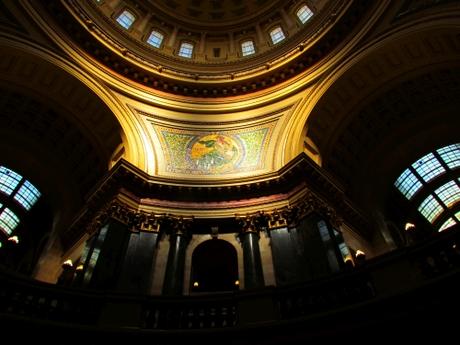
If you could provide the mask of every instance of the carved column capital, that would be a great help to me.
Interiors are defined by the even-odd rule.
[[[334,209],[316,196],[312,193],[308,192],[301,202],[296,205],[298,209],[298,218],[300,219],[308,215],[313,212],[315,212],[325,217],[334,227],[338,228],[343,222]]]
[[[190,237],[191,235],[191,229],[194,219],[193,217],[174,216],[168,215],[166,217],[169,224],[169,229],[170,234],[173,234],[179,236]]]
[[[268,215],[261,211],[259,211],[253,214],[239,215],[235,215],[237,222],[240,227],[240,234],[251,233],[257,233],[265,227],[267,223],[268,219]]]

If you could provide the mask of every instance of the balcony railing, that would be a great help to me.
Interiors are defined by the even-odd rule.
[[[100,328],[120,328],[132,330],[194,330],[229,329],[255,325],[267,325],[306,318],[311,319],[326,313],[332,314],[345,308],[352,310],[356,307],[374,303],[442,282],[460,274],[460,227],[454,227],[444,232],[436,234],[413,245],[373,259],[321,280],[285,287],[267,287],[261,290],[233,292],[218,294],[175,297],[131,295],[110,291],[83,290],[38,282],[1,270],[0,275],[0,316],[4,319],[9,318],[34,320],[64,325]]]

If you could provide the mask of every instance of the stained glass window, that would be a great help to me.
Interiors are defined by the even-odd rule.
[[[398,178],[395,183],[395,185],[399,190],[407,199],[411,199],[416,192],[422,187],[422,184],[416,176],[412,173],[410,169],[406,169]]]
[[[193,44],[189,43],[183,42],[180,47],[178,55],[185,58],[192,58],[193,52],[193,48],[194,48]]]
[[[2,212],[0,214],[0,229],[4,231],[7,235],[11,235],[13,231],[17,226],[19,223],[19,219],[15,213],[8,208],[4,208]]]
[[[159,32],[154,30],[155,31],[152,31],[147,41],[149,44],[157,48],[160,48],[163,40],[164,39],[164,35]]]
[[[26,180],[19,189],[17,193],[14,195],[14,199],[20,203],[26,210],[30,210],[30,209],[37,201],[41,195],[37,188],[28,181]]]
[[[455,181],[451,181],[434,190],[436,194],[441,200],[448,208],[450,207],[457,202],[460,198],[460,189]]]
[[[273,44],[276,44],[284,40],[285,39],[285,35],[281,27],[279,26],[275,28],[270,32],[270,36]]]
[[[129,29],[134,22],[135,21],[135,17],[134,14],[133,14],[127,10],[124,10],[116,19],[119,24],[126,29]]]
[[[431,195],[429,195],[420,205],[417,210],[422,213],[422,215],[432,223],[433,223],[436,218],[443,212],[443,208],[439,202]]]
[[[15,189],[19,183],[22,179],[22,176],[11,170],[5,167],[1,166],[0,167],[0,191],[6,194],[7,195],[11,195],[11,194]]]
[[[414,163],[413,162],[412,166],[423,179],[426,182],[428,182],[437,176],[445,172],[445,170],[442,166],[438,159],[432,154],[434,153],[429,153]]]
[[[254,42],[251,40],[247,40],[249,41],[244,41],[241,45],[242,55],[245,56],[251,55],[255,53],[255,49]]]
[[[303,5],[296,13],[297,16],[302,23],[303,24],[307,22],[313,15],[313,13],[310,8],[306,5]]]
[[[442,148],[437,150],[437,152],[448,166],[450,169],[454,169],[460,166],[460,144],[454,144]]]

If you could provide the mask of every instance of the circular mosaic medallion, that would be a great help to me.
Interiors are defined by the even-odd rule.
[[[209,135],[202,136],[192,141],[188,151],[189,158],[198,170],[209,173],[220,173],[233,170],[241,160],[243,151],[242,146],[232,137],[221,134],[207,134]]]

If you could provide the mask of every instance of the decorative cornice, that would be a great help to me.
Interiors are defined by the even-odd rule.
[[[137,229],[148,228],[154,229],[156,220],[161,225],[161,217],[187,223],[186,218],[187,213],[181,214],[182,207],[174,207],[173,201],[180,203],[191,202],[195,205],[202,203],[228,202],[229,207],[235,201],[254,198],[254,208],[260,211],[265,207],[258,198],[279,193],[288,196],[290,192],[303,183],[308,190],[305,196],[288,207],[270,211],[239,215],[238,218],[246,223],[242,225],[250,231],[256,226],[268,226],[269,216],[271,216],[271,226],[280,226],[282,217],[290,227],[298,220],[314,211],[326,217],[333,224],[338,227],[343,219],[363,236],[370,235],[370,223],[347,199],[338,184],[303,153],[277,172],[255,177],[242,178],[229,184],[228,181],[221,185],[217,182],[202,181],[192,185],[189,181],[173,180],[150,176],[143,171],[122,160],[112,169],[110,173],[93,191],[86,204],[86,208],[68,231],[62,237],[64,244],[70,246],[83,234],[89,223],[94,222],[88,229],[95,229],[109,215],[132,227],[135,223]],[[129,211],[120,206],[112,206],[112,201],[124,191],[128,191],[136,198],[128,198],[132,204],[129,208],[131,210],[143,207],[142,200],[150,197],[159,198],[159,202],[165,199],[167,213],[174,213],[174,215],[155,214],[142,211]],[[247,219],[246,216],[257,217],[253,219]],[[136,218],[135,213],[143,215]],[[279,215],[274,214],[275,210]]]

